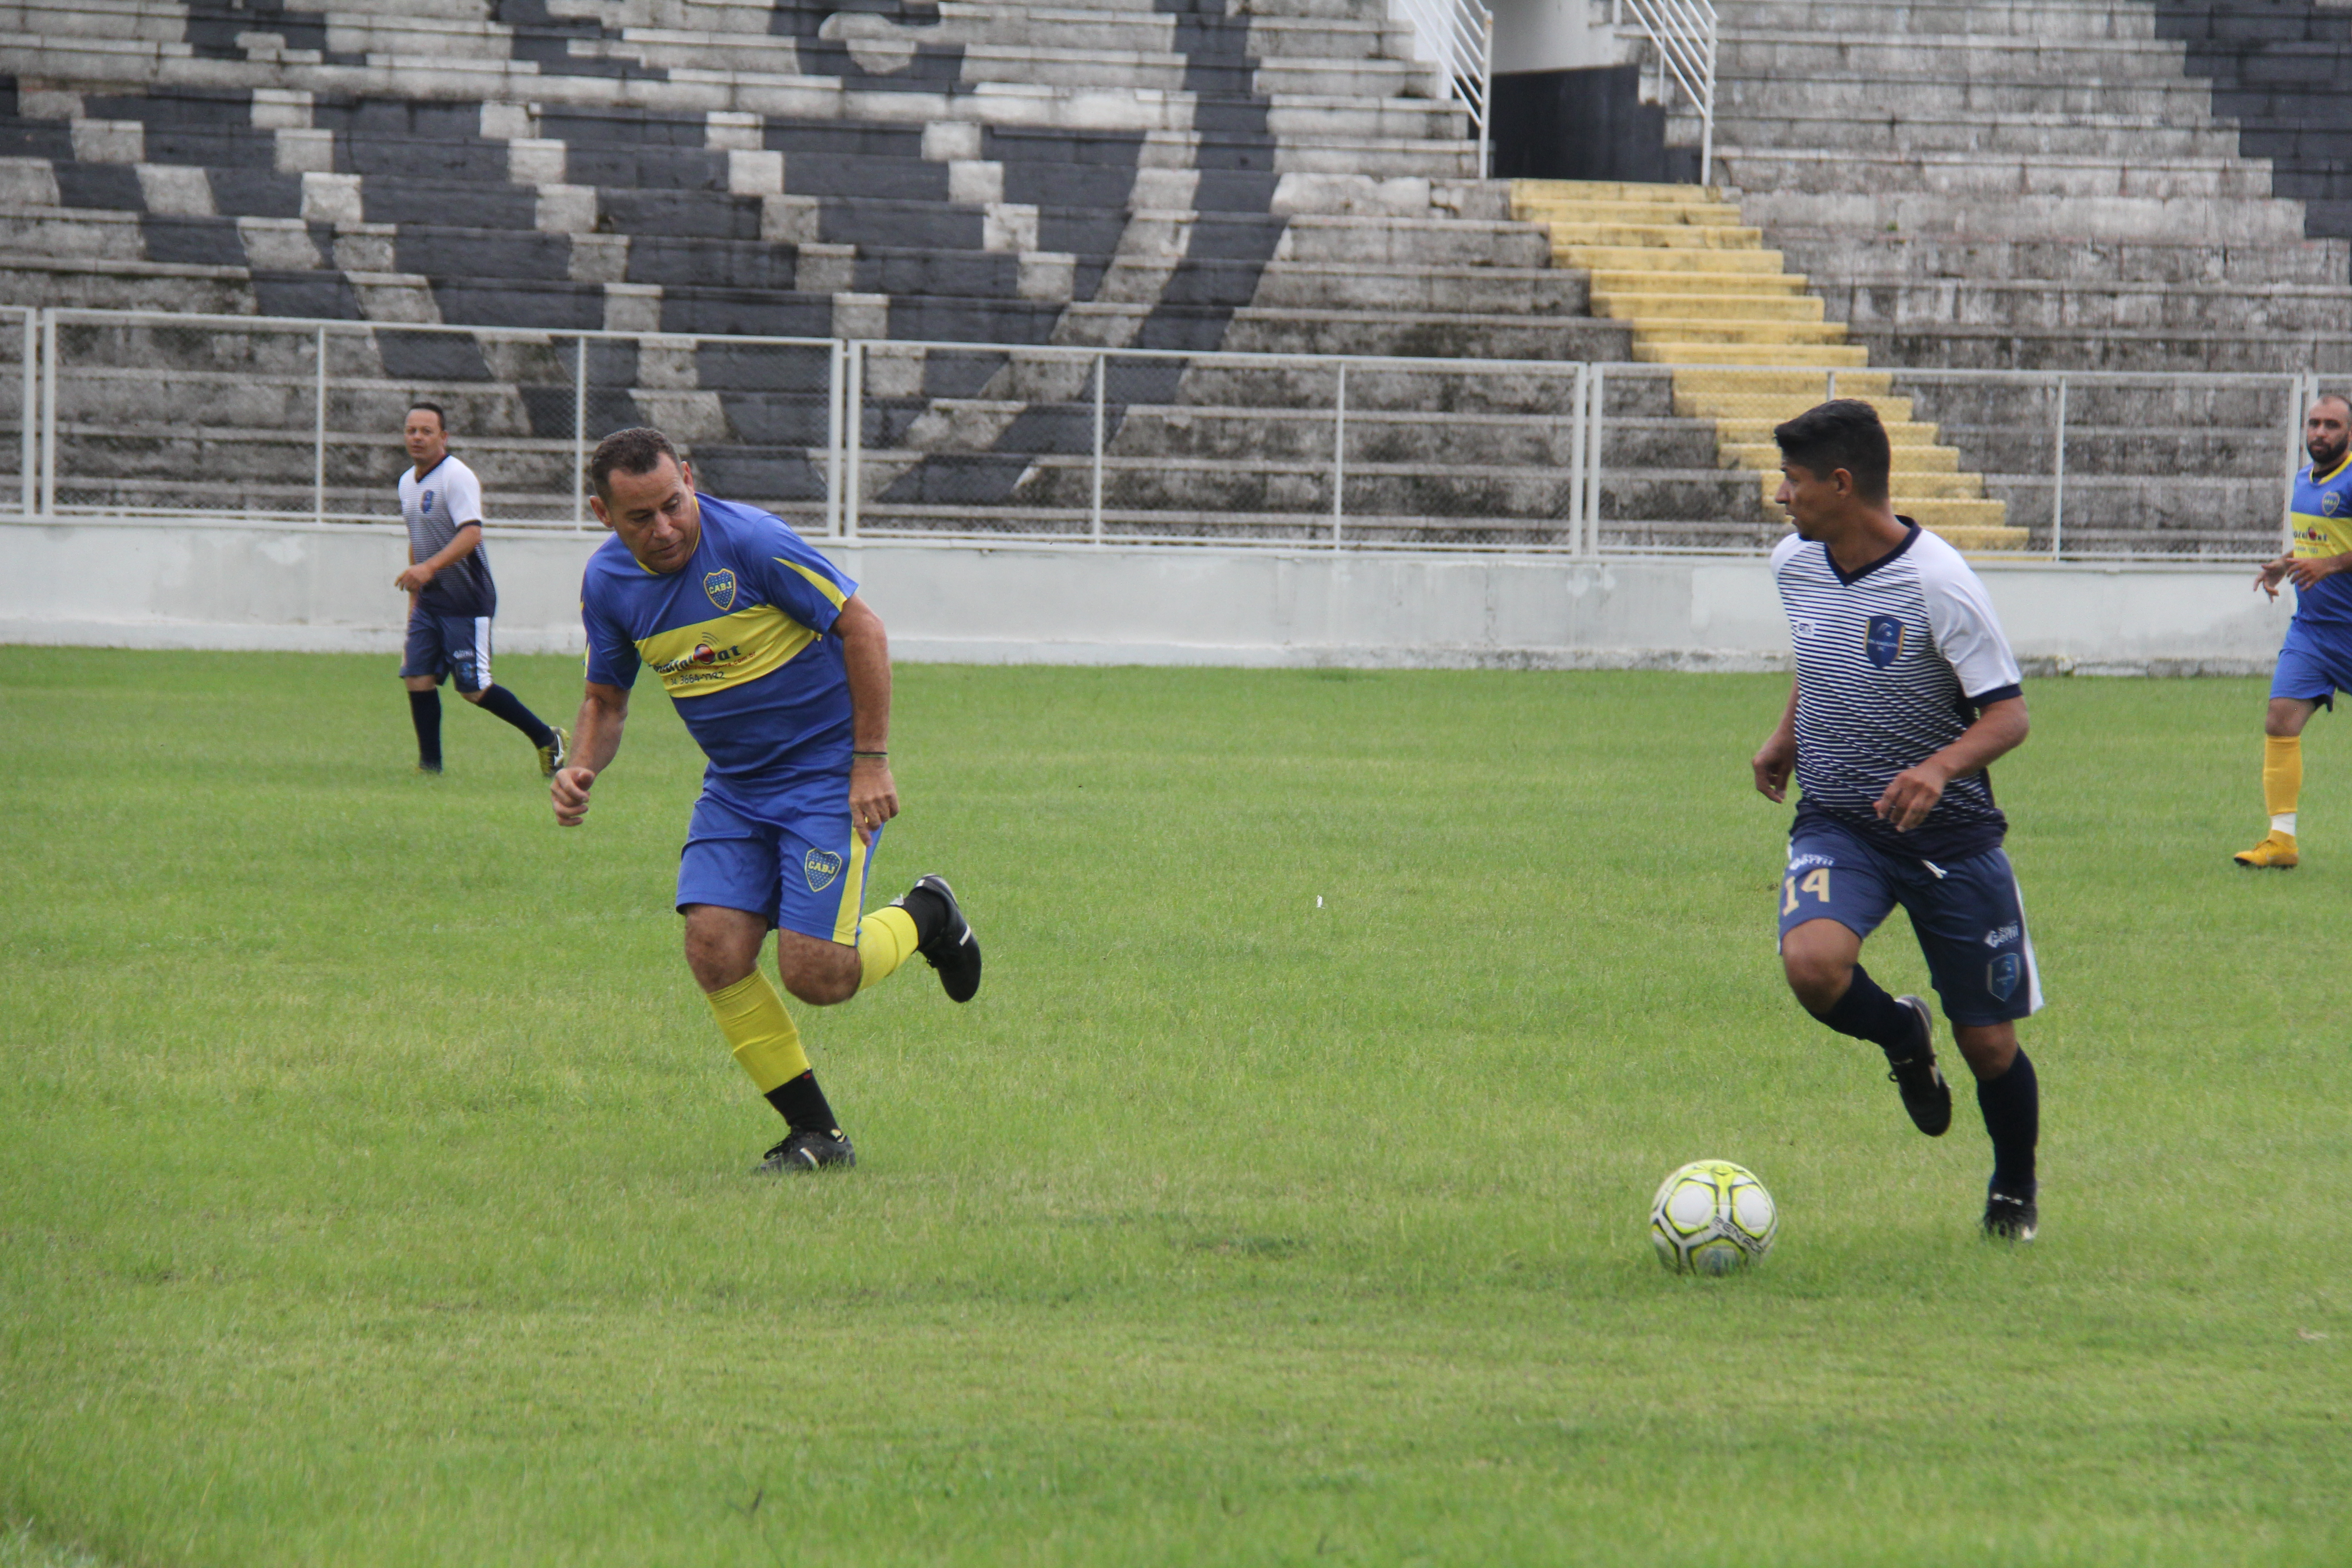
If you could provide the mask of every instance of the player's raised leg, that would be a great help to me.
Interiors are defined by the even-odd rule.
[[[1885,991],[1858,961],[1862,937],[1834,920],[1811,919],[1788,931],[1782,939],[1783,969],[1796,998],[1822,1023],[1838,1032],[1878,1045],[1886,1058],[1889,1074],[1914,1124],[1927,1136],[1940,1136],[1951,1123],[1951,1095],[1933,1051],[1929,1013],[1918,996],[1895,996]]]
[[[455,686],[463,699],[520,730],[537,750],[542,775],[550,777],[566,762],[568,739],[562,731],[542,721],[509,689],[496,684],[491,667],[491,619],[488,616],[458,619],[450,625],[448,662]]]
[[[1785,977],[1798,1001],[1825,1026],[1881,1047],[1907,1113],[1921,1132],[1939,1137],[1950,1125],[1950,1092],[1937,1063],[1927,1008],[1918,998],[1888,994],[1858,962],[1863,941],[1883,921],[1896,901],[1884,866],[1869,847],[1831,823],[1801,822],[1794,834],[1779,900],[1781,952]]]
[[[928,873],[891,904],[866,919],[857,942],[862,966],[861,990],[886,978],[910,956],[919,953],[935,969],[947,996],[958,1003],[970,1001],[980,987],[982,960],[980,948],[970,923],[945,879]]]

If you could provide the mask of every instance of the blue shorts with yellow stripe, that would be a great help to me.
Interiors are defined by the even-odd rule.
[[[753,808],[705,792],[696,805],[681,857],[676,905],[708,904],[750,911],[775,927],[852,946],[857,939],[869,855],[881,837],[877,827],[872,846],[859,843],[852,826],[845,776],[833,804],[817,810],[787,805]]]

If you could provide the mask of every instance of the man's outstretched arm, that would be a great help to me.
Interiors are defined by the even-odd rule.
[[[853,751],[849,802],[854,828],[860,842],[870,843],[872,832],[898,814],[900,807],[887,754],[890,720],[891,676],[887,633],[881,621],[859,595],[853,595],[843,605],[832,630],[841,637],[852,710]]]
[[[551,788],[553,809],[560,826],[577,826],[586,816],[593,782],[617,752],[626,719],[630,693],[624,688],[590,682],[584,686],[583,700],[575,721],[571,748],[572,763],[554,773]]]

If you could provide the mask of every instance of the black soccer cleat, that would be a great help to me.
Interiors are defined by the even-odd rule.
[[[1896,997],[1897,1003],[1912,1011],[1917,1022],[1913,1039],[1901,1058],[1889,1051],[1889,1079],[1896,1084],[1904,1105],[1919,1131],[1935,1138],[1948,1131],[1952,1117],[1951,1092],[1937,1064],[1931,1043],[1933,1019],[1924,1001],[1914,994]]]
[[[1993,1188],[1989,1193],[1981,1225],[1987,1238],[2023,1243],[2033,1241],[2038,1228],[2038,1211],[2034,1194],[2012,1194]]]
[[[785,1140],[770,1149],[761,1163],[753,1168],[753,1174],[803,1173],[830,1168],[852,1169],[856,1163],[855,1151],[849,1139],[838,1130],[796,1129]]]
[[[969,1002],[980,987],[982,965],[982,952],[969,923],[945,879],[929,874],[920,877],[908,893],[892,902],[902,909],[915,891],[929,891],[945,905],[945,920],[917,950],[934,969],[949,999],[958,1003]]]

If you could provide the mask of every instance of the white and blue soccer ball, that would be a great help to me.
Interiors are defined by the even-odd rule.
[[[1734,1272],[1760,1261],[1772,1247],[1779,1225],[1778,1206],[1756,1175],[1734,1163],[1700,1159],[1673,1172],[1657,1191],[1651,1212],[1651,1236],[1663,1265],[1672,1271],[1718,1276]]]

